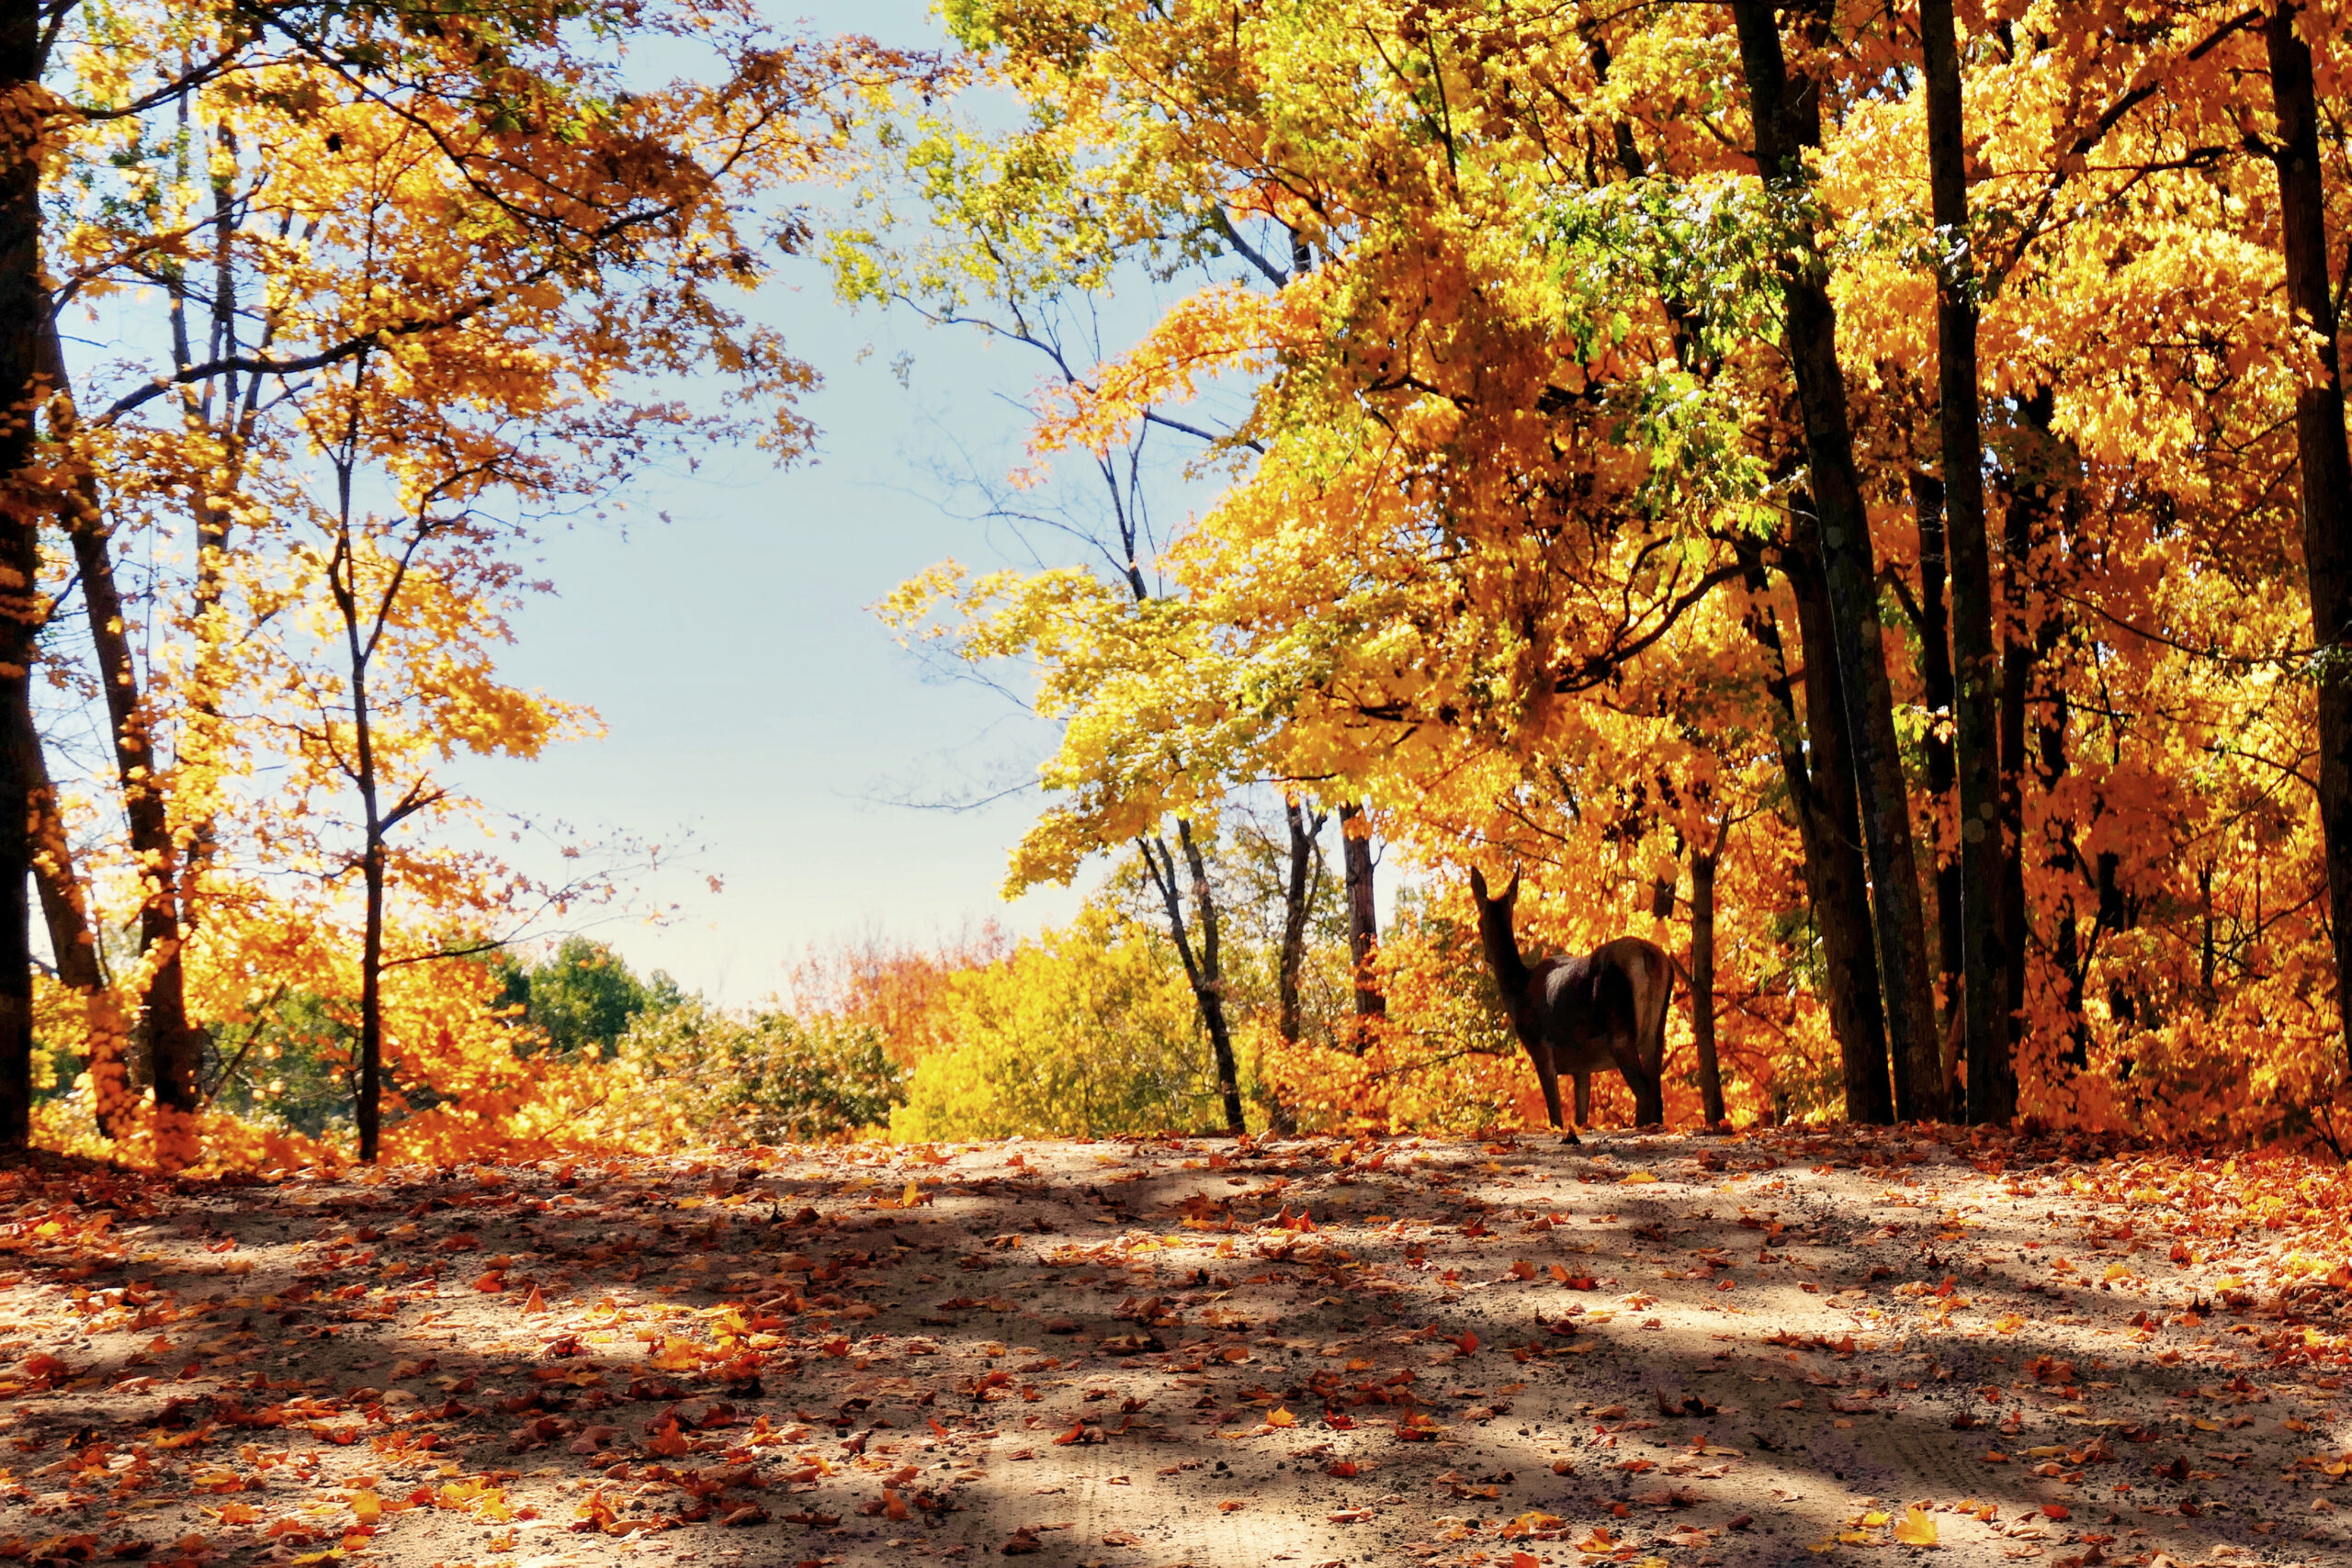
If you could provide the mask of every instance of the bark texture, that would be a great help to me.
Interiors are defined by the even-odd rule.
[[[2274,159],[2280,190],[2281,241],[2288,303],[2296,324],[2311,340],[2317,365],[2298,378],[2295,416],[2304,547],[2315,645],[2324,650],[2318,698],[2320,818],[2324,832],[2331,919],[2347,1059],[2352,1062],[2352,1006],[2344,1006],[2344,976],[2352,974],[2352,671],[2346,639],[2352,627],[2352,455],[2348,455],[2336,310],[2329,284],[2327,241],[2312,53],[2296,29],[2304,7],[2281,4],[2267,20],[2265,33],[2279,135]]]
[[[1883,970],[1897,1119],[1941,1119],[1945,1107],[1907,792],[1894,728],[1869,518],[1853,445],[1826,263],[1803,221],[1787,236],[1782,274],[1786,352],[1797,394],[1848,719]],[[1750,1],[1734,6],[1760,171],[1768,185],[1801,208],[1805,197],[1801,151],[1820,141],[1816,88],[1808,81],[1788,77],[1774,6]]]
[[[1945,510],[1953,587],[1956,761],[1960,821],[1958,853],[1963,1046],[1968,1065],[1967,1115],[1974,1122],[2007,1122],[2014,1110],[2014,1079],[2008,1036],[2006,971],[2009,960],[1999,917],[2005,847],[1999,825],[1998,743],[1995,698],[1996,682],[1979,387],[1977,276],[1971,239],[1961,70],[1951,0],[1920,0],[1932,210],[1938,231],[1939,402]]]
[[[1717,1053],[1714,1004],[1714,923],[1716,856],[1711,852],[1692,856],[1690,976],[1693,1036],[1704,1118],[1711,1128],[1724,1122],[1724,1101]]]
[[[1378,938],[1373,850],[1369,823],[1358,804],[1343,804],[1339,807],[1356,1015],[1359,1021],[1385,1016],[1387,1008],[1374,968]],[[1371,1034],[1360,1022],[1353,1043],[1359,1054],[1369,1046]]]
[[[0,146],[0,1146],[24,1148],[29,1142],[33,1016],[29,882],[33,845],[28,806],[32,795],[30,694],[39,531],[46,487],[35,477],[37,412],[44,381],[40,344],[51,307],[41,279],[40,162],[37,146],[42,57],[40,8],[25,0],[0,6],[0,107],[5,107],[9,139]]]

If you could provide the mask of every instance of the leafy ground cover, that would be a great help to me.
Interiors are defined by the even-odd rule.
[[[1905,1131],[1476,1142],[1185,1140],[730,1151],[698,1158],[310,1174],[262,1186],[179,1182],[54,1163],[0,1175],[0,1554],[36,1561],[411,1564],[820,1563],[1035,1556],[1041,1564],[1782,1563],[1903,1554],[1978,1563],[2342,1562],[2337,1498],[2352,1456],[2345,1179],[2331,1168]]]

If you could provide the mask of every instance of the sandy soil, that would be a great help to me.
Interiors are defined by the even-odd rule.
[[[2277,1170],[1905,1132],[1880,1135],[1602,1136],[1486,1143],[1181,1140],[797,1151],[216,1186],[51,1169],[0,1176],[0,1553],[37,1561],[426,1564],[839,1563],[1023,1557],[1054,1564],[1771,1564],[1899,1554],[1972,1563],[2352,1563],[2337,1502],[2351,1448],[2342,1206],[2298,1196]]]

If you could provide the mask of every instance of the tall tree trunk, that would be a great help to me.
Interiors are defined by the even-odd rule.
[[[1296,1047],[1304,1034],[1302,987],[1307,931],[1323,871],[1318,839],[1329,815],[1306,810],[1294,796],[1284,800],[1289,857],[1283,888],[1283,919],[1277,968],[1277,1034],[1284,1047]],[[1287,1136],[1296,1131],[1295,1118],[1287,1100],[1270,1095],[1272,1130]]]
[[[374,1164],[380,1153],[382,1084],[382,1009],[381,991],[385,891],[385,847],[371,821],[367,854],[363,863],[366,905],[363,949],[359,1079],[355,1099],[360,1161]],[[368,804],[370,816],[374,815],[372,799]]]
[[[1785,345],[1802,415],[1849,724],[1883,975],[1898,1119],[1940,1119],[1945,1108],[1908,798],[1894,723],[1868,513],[1854,455],[1826,264],[1810,231],[1788,235],[1782,280],[1786,321]],[[1774,6],[1743,0],[1734,7],[1750,102],[1759,173],[1776,191],[1803,190],[1802,150],[1820,143],[1817,93],[1812,83],[1788,79]]]
[[[1374,969],[1378,932],[1370,826],[1360,805],[1350,803],[1339,807],[1354,991],[1354,1006],[1358,1024],[1353,1035],[1352,1047],[1361,1055],[1371,1043],[1372,1032],[1363,1021],[1385,1016],[1385,1002]]]
[[[203,1040],[187,1017],[182,948],[180,854],[166,809],[164,785],[134,665],[128,627],[95,476],[83,469],[62,497],[109,720],[130,846],[143,870],[139,945],[141,956],[163,953],[148,980],[138,1022],[159,1105],[187,1113],[200,1109],[198,1082]],[[70,388],[53,320],[43,317],[41,351],[45,371],[62,392]],[[60,439],[72,435],[71,396],[59,402]]]
[[[38,152],[46,117],[42,97],[41,6],[18,0],[0,9],[0,104],[6,107],[6,141],[0,144],[0,1146],[23,1149],[29,1145],[33,1032],[29,883],[33,846],[26,808],[33,788],[27,739],[32,735],[29,704],[38,594],[38,536],[48,488],[36,474],[38,406],[45,388],[40,339],[51,309],[41,274],[40,169]]]
[[[1210,1043],[1228,1132],[1238,1137],[1246,1131],[1246,1118],[1239,1092],[1238,1065],[1223,1005],[1218,916],[1204,854],[1187,819],[1178,818],[1178,835],[1200,929],[1200,941],[1195,944],[1183,908],[1184,882],[1166,840],[1148,836],[1137,841],[1162,902],[1173,938]]]
[[[1325,813],[1308,811],[1294,798],[1285,800],[1285,818],[1288,830],[1289,855],[1283,901],[1283,922],[1278,965],[1278,1036],[1285,1045],[1296,1045],[1303,1036],[1302,976],[1307,933],[1317,886],[1320,879],[1319,831],[1328,818]]]
[[[1925,705],[1931,714],[1950,712],[1956,699],[1946,602],[1947,551],[1943,485],[1932,475],[1917,472],[1910,480],[1920,542],[1920,592],[1915,617],[1922,650],[1920,671]],[[1931,838],[1935,866],[1937,947],[1936,974],[1938,994],[1946,1010],[1939,1038],[1951,1039],[1951,1022],[1962,1011],[1962,942],[1960,866],[1957,850]],[[1938,803],[1949,798],[1955,788],[1957,771],[1953,740],[1939,728],[1931,728],[1923,741],[1928,795]]]
[[[2282,3],[2267,22],[2266,36],[2278,133],[2275,162],[2280,192],[2281,242],[2289,308],[2299,332],[2309,334],[2317,361],[2311,371],[2297,366],[2295,413],[2304,547],[2315,644],[2330,655],[2323,662],[2318,694],[2319,796],[2342,1027],[2352,1061],[2352,1004],[2346,1001],[2347,977],[2352,977],[2352,674],[2344,668],[2346,635],[2352,634],[2352,455],[2348,455],[2336,312],[2331,290],[2312,53],[2295,28],[2302,6]]]
[[[1817,675],[1835,693],[1834,662],[1806,660],[1808,692],[1804,720],[1798,716],[1787,651],[1777,617],[1769,606],[1758,604],[1747,615],[1746,628],[1769,656],[1764,683],[1773,705],[1775,736],[1802,851],[1808,901],[1822,945],[1822,992],[1833,1038],[1839,1051],[1847,1118],[1853,1122],[1885,1122],[1892,1115],[1883,1012],[1839,700],[1820,700],[1810,683]],[[1751,595],[1760,597],[1768,582],[1761,547],[1751,542],[1737,545]],[[1802,630],[1805,601],[1795,574],[1804,568],[1793,547],[1782,551],[1783,567],[1798,597]],[[1819,599],[1816,570],[1810,593]]]
[[[1781,563],[1797,609],[1804,670],[1805,746],[1811,756],[1807,875],[1828,979],[1833,1033],[1839,1039],[1845,1111],[1850,1122],[1882,1124],[1894,1121],[1883,993],[1869,906],[1852,750],[1848,740],[1847,706],[1833,648],[1832,615],[1816,548],[1808,532],[1801,532],[1782,554]],[[1792,760],[1784,739],[1782,764],[1792,779],[1804,760]],[[1781,702],[1789,701],[1782,675]]]
[[[2053,563],[2037,558],[2052,508],[2052,491],[2070,482],[2054,434],[2054,393],[2046,384],[2020,401],[2003,537],[2002,592],[2005,604],[1998,721],[2001,828],[2008,848],[2002,863],[2001,912],[2003,941],[2011,959],[2004,975],[2008,1050],[1996,1062],[1993,1122],[2007,1122],[2015,1117],[2018,1101],[2015,1055],[2022,1042],[2025,998],[2032,932],[2025,890],[2024,865],[2030,849],[2024,832],[2023,796],[2029,776],[2037,779],[2045,796],[2065,769],[2064,737],[2067,720],[2064,693],[2052,692],[2044,717],[2030,727],[2034,750],[2028,751],[2035,670],[2058,646],[2065,627],[2055,615],[2029,628],[2022,611],[2030,585],[2050,581]],[[2045,841],[2049,867],[2064,873],[2073,867],[2072,829],[2062,825]],[[2053,937],[2061,960],[2072,941],[2070,907]]]
[[[359,865],[364,887],[360,1036],[355,1103],[359,1160],[373,1165],[380,1156],[383,1066],[382,978],[389,820],[380,802],[369,681],[372,652],[390,605],[379,602],[371,626],[360,603],[358,554],[353,534],[355,459],[358,420],[355,412],[337,457],[338,523],[335,549],[330,562],[329,583],[345,631],[354,753],[348,767],[361,803],[364,838]],[[365,371],[355,367],[355,383]]]
[[[1932,212],[1937,228],[1939,427],[1953,585],[1964,1044],[1968,1064],[1967,1115],[1978,1123],[2007,1120],[2008,1037],[2000,908],[2005,848],[1998,827],[1999,779],[1992,600],[1982,454],[1975,263],[1970,225],[1962,83],[1952,0],[1920,0]]]
[[[1717,1050],[1714,1002],[1715,960],[1714,947],[1716,854],[1712,852],[1692,855],[1690,979],[1693,1036],[1704,1118],[1711,1129],[1722,1125],[1725,1111]]]

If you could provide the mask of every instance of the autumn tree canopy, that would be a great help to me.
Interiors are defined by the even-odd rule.
[[[1850,1117],[2030,1115],[2149,1130],[2341,1133],[2346,1055],[2328,887],[2352,862],[2336,712],[2345,491],[2336,350],[2347,186],[2339,7],[2148,6],[1046,6],[1006,0],[951,11],[979,80],[1023,107],[1023,123],[943,107],[901,121],[892,145],[930,187],[934,220],[1018,237],[1023,254],[1190,280],[1140,339],[1059,386],[1035,440],[1046,461],[1110,449],[1212,385],[1250,394],[1203,459],[1230,481],[1159,560],[1178,590],[1146,605],[1083,571],[924,579],[890,607],[984,657],[1033,659],[1066,739],[1043,776],[1057,800],[1014,855],[1015,879],[1057,878],[1170,811],[1201,818],[1253,784],[1366,801],[1442,886],[1469,863],[1528,865],[1552,939],[1574,949],[1689,911],[1703,874],[1716,1010],[1737,1100],[1787,1110],[1838,1100]],[[836,246],[854,288],[887,241],[852,231]]]

